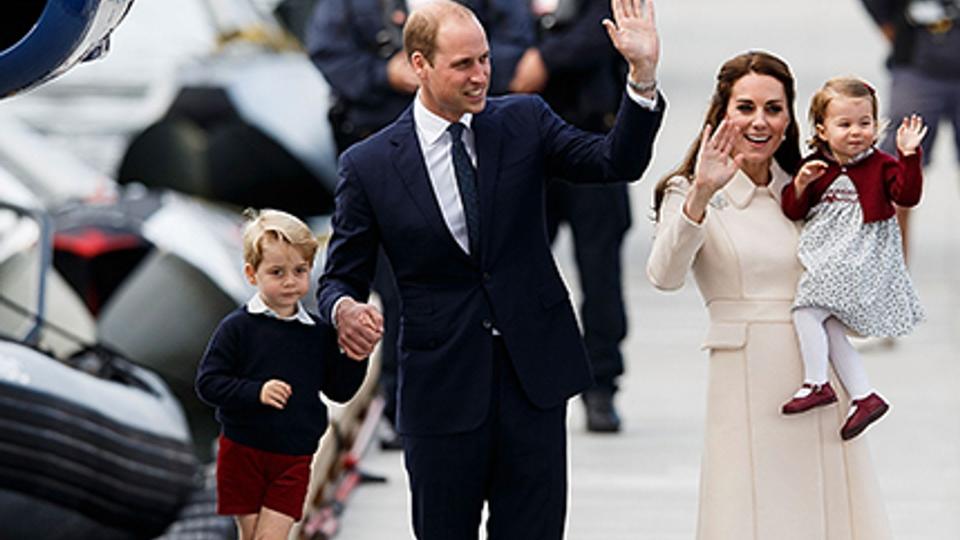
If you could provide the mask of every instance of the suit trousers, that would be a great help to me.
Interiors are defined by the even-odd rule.
[[[484,502],[488,505],[487,536],[488,540],[560,540],[563,536],[567,498],[566,403],[549,409],[539,409],[530,402],[523,390],[501,338],[491,336],[494,342],[492,364],[493,375],[488,416],[479,427],[468,432],[430,436],[405,435],[403,439],[405,463],[411,489],[413,529],[418,540],[469,540],[478,538]]]

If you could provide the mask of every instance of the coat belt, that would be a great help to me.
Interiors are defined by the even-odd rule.
[[[722,322],[792,322],[791,308],[794,300],[714,300],[706,304],[711,323]]]

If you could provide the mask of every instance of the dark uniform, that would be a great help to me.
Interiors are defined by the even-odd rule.
[[[960,0],[936,0],[923,2],[927,10],[917,10],[915,5],[921,2],[906,0],[862,0],[876,24],[893,29],[894,33],[891,53],[888,62],[892,78],[888,115],[893,125],[883,142],[882,148],[889,153],[896,154],[895,139],[896,129],[903,117],[915,113],[920,114],[928,127],[928,135],[922,142],[925,163],[929,161],[941,118],[953,124],[958,157],[960,154]]]
[[[548,188],[547,201],[548,233],[553,240],[560,224],[565,221],[571,227],[583,299],[580,312],[585,342],[597,384],[582,395],[587,408],[588,430],[606,432],[619,431],[620,421],[613,404],[613,396],[617,390],[617,379],[625,371],[620,345],[628,330],[622,289],[621,250],[624,237],[632,222],[627,184],[575,186],[560,180],[553,180]],[[600,21],[609,16],[609,2],[605,0],[559,0],[556,11],[538,17],[538,48],[548,71],[549,79],[542,96],[562,118],[578,127],[591,131],[606,132],[612,125],[625,84],[626,64],[611,43]]]
[[[311,58],[334,90],[337,99],[331,115],[340,151],[389,124],[410,104],[413,95],[398,92],[389,85],[387,78],[387,61],[402,49],[402,27],[406,17],[408,3],[404,0],[319,0],[314,11],[314,16],[306,31],[306,43]],[[461,2],[475,12],[487,32],[491,50],[492,75],[490,94],[505,94],[518,60],[533,39],[532,28],[522,2],[514,0],[466,0]]]

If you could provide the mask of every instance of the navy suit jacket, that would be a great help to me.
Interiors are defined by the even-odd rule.
[[[425,435],[468,431],[480,425],[488,414],[492,373],[491,327],[499,330],[526,395],[539,408],[555,407],[592,384],[591,373],[567,291],[552,256],[545,229],[544,190],[546,179],[559,176],[580,182],[636,181],[650,161],[654,140],[663,115],[663,97],[657,111],[646,110],[624,96],[616,124],[606,136],[584,132],[564,122],[538,96],[489,97],[485,109],[473,118],[481,215],[481,251],[477,263],[460,248],[446,226],[432,188],[415,131],[411,106],[391,125],[345,152],[341,157],[332,235],[317,295],[321,317],[329,317],[335,301],[345,294],[362,302],[367,299],[379,245],[383,246],[394,270],[401,299],[399,370],[398,429],[402,434]]]

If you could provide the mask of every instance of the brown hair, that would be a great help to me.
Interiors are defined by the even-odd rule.
[[[247,208],[243,214],[248,220],[243,232],[243,254],[244,262],[257,269],[263,258],[262,241],[268,237],[286,242],[295,248],[312,267],[315,256],[319,246],[319,242],[306,224],[291,214],[281,211],[269,209],[258,210]]]
[[[823,125],[826,118],[826,112],[830,103],[835,97],[840,96],[851,98],[861,98],[868,97],[871,103],[873,121],[878,124],[878,103],[875,90],[872,86],[859,78],[847,76],[830,78],[812,97],[808,115],[812,130],[811,138],[807,142],[808,147],[826,154],[830,154],[829,148],[826,142],[818,136],[817,127]]]
[[[471,18],[476,19],[470,8],[449,0],[437,0],[411,12],[403,28],[403,40],[404,52],[408,59],[417,51],[421,52],[428,62],[432,65],[436,51],[436,41],[440,26],[444,19],[450,17]]]
[[[794,173],[800,161],[799,134],[795,113],[795,82],[788,65],[781,59],[769,53],[761,51],[750,51],[731,58],[722,65],[717,76],[717,83],[702,125],[681,164],[661,179],[655,188],[653,207],[655,218],[659,219],[659,213],[668,180],[679,175],[693,180],[701,138],[706,124],[716,128],[725,116],[734,84],[743,77],[751,73],[770,76],[778,80],[784,87],[790,121],[785,132],[785,137],[773,156],[780,167],[790,174]]]

